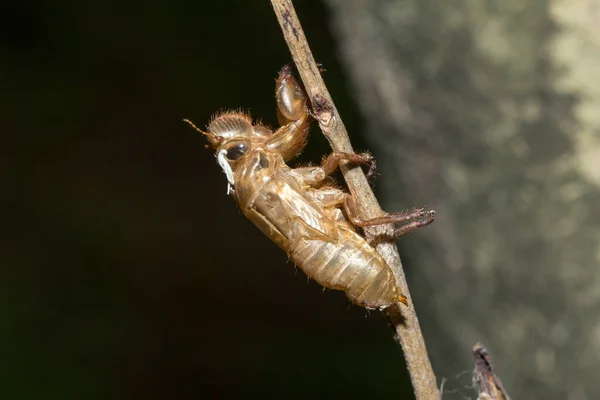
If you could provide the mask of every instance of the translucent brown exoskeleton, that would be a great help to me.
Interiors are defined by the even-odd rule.
[[[406,223],[395,231],[397,236],[433,222],[434,212],[420,209],[407,213],[395,213],[368,220],[359,217],[353,197],[339,188],[328,186],[326,178],[339,166],[341,161],[373,166],[374,162],[370,154],[354,154],[334,152],[325,158],[321,166],[291,168],[285,163],[303,151],[306,144],[311,119],[305,90],[293,73],[293,65],[287,65],[282,68],[276,81],[276,99],[280,128],[274,132],[259,123],[254,124],[249,116],[241,112],[225,112],[214,117],[205,132],[191,125],[206,136],[216,155],[217,161],[227,177],[227,193],[232,196],[246,217],[288,254],[291,260],[311,278],[327,288],[343,290],[352,302],[370,309],[383,309],[399,301],[406,303],[406,299],[399,289],[394,272],[375,249],[355,228],[392,223]]]

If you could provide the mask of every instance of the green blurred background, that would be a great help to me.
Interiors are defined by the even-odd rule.
[[[0,399],[169,399],[257,397],[307,398],[314,397],[382,398],[412,396],[401,354],[381,314],[350,306],[342,292],[324,292],[287,262],[287,257],[241,215],[225,192],[225,180],[203,138],[181,121],[185,116],[203,127],[215,110],[242,107],[269,124],[276,125],[273,88],[277,70],[291,59],[268,1],[65,1],[57,2],[4,0],[0,6],[0,79],[3,99],[0,114],[0,235]],[[328,26],[328,10],[319,1],[294,2],[316,58],[327,67],[325,78],[357,148],[365,148],[353,96],[349,91]],[[316,128],[304,159],[318,160],[329,149]],[[470,369],[466,363],[438,371],[448,377]]]

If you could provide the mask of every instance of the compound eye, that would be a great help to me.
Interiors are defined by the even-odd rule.
[[[248,150],[248,146],[244,143],[238,143],[228,148],[226,156],[228,160],[234,161],[239,159],[244,156],[247,152]]]

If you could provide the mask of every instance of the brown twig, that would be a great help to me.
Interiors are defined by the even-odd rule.
[[[474,383],[478,391],[478,400],[511,400],[504,389],[500,379],[495,375],[489,354],[483,345],[478,342],[473,348],[473,353],[475,360],[475,370]]]
[[[286,41],[312,104],[313,111],[321,129],[334,151],[353,152],[347,132],[322,78],[318,67],[311,52],[291,0],[271,0],[272,4]],[[440,399],[440,395],[411,298],[397,249],[394,243],[384,242],[377,245],[377,249],[388,263],[395,271],[401,291],[407,298],[409,306],[405,306],[400,303],[386,309],[384,313],[394,331],[395,340],[402,346],[416,398],[420,400]],[[372,218],[384,215],[361,169],[343,165],[341,169],[350,191],[356,200],[365,218]],[[393,232],[393,227],[385,226],[366,230],[367,237]]]

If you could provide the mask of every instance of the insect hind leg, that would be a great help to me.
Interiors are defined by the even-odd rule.
[[[344,208],[347,215],[352,224],[362,228],[370,226],[389,224],[407,223],[397,228],[394,232],[394,237],[398,237],[408,233],[420,227],[428,225],[434,221],[435,215],[435,211],[422,208],[405,213],[391,213],[384,216],[367,219],[360,217],[354,198],[350,195],[346,195],[344,202]],[[379,240],[384,239],[379,237]]]

